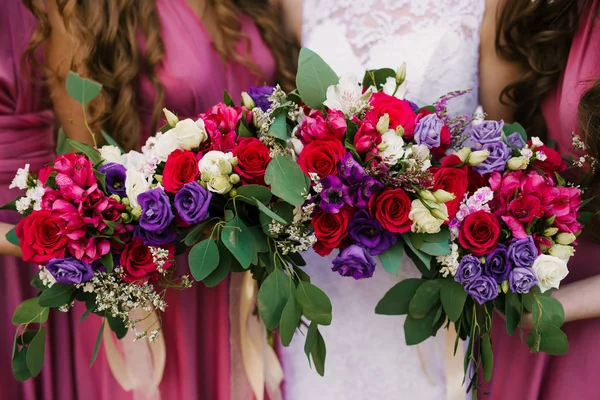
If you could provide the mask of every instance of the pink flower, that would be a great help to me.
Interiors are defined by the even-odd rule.
[[[213,142],[220,136],[235,131],[237,124],[241,117],[243,109],[239,107],[233,107],[227,106],[223,103],[219,103],[204,113],[198,116],[204,120],[206,130]],[[247,117],[252,118],[252,114],[247,112]]]
[[[337,110],[330,110],[325,118],[320,110],[314,110],[304,120],[300,125],[297,134],[301,142],[305,145],[315,140],[328,139],[335,139],[343,141],[347,126],[345,118],[342,112]]]
[[[501,218],[504,222],[509,228],[512,232],[513,236],[517,239],[523,239],[527,237],[527,235],[525,231],[523,226],[518,220],[511,216],[502,216]]]
[[[354,141],[354,145],[359,155],[368,158],[369,155],[377,154],[377,147],[382,141],[382,135],[376,130],[376,126],[368,120],[364,120],[361,124],[355,136]]]
[[[554,214],[556,217],[554,225],[562,231],[570,233],[575,233],[581,230],[582,226],[577,220],[578,216],[578,211],[582,203],[580,190],[574,187],[566,187],[563,186],[555,188],[556,193],[551,199],[545,215],[546,219]]]
[[[63,197],[60,192],[60,191],[48,188],[46,188],[41,203],[41,207],[43,210],[47,210],[49,211],[53,209],[53,205],[56,200],[63,199]]]
[[[63,199],[58,199],[53,204],[52,212],[65,222],[64,233],[70,240],[78,240],[85,237],[87,234],[87,228],[84,219],[77,208],[69,202]]]
[[[236,146],[236,135],[237,137],[235,130],[230,132],[216,137],[212,144],[211,150],[215,150],[227,153],[232,151]]]
[[[64,197],[68,199],[75,200],[81,199],[87,189],[98,184],[94,174],[93,167],[90,161],[86,156],[79,154],[73,154],[69,153],[58,157],[55,161],[54,168],[57,172],[56,178],[56,183]]]
[[[91,263],[99,259],[110,251],[110,243],[108,239],[104,238],[88,237],[84,237],[79,240],[69,242],[69,252],[76,258],[87,263]]]

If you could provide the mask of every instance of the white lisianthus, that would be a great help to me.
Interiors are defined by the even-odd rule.
[[[357,115],[369,105],[367,101],[371,95],[371,91],[369,90],[363,94],[361,86],[358,79],[354,76],[345,76],[340,78],[339,83],[328,87],[326,93],[326,98],[324,105],[331,109],[340,111],[349,116]]]
[[[573,247],[568,245],[556,244],[555,244],[548,250],[549,254],[558,258],[565,260],[567,260],[574,255],[575,251]]]
[[[443,219],[436,218],[420,199],[417,199],[412,201],[409,217],[413,223],[411,227],[411,232],[433,234],[439,232],[444,221]],[[432,209],[439,211],[447,216],[447,209],[444,204],[428,203]]]
[[[175,127],[176,125],[179,121],[178,117],[173,113],[167,109],[165,108],[163,108],[163,112],[167,121],[167,122],[171,127]]]
[[[455,195],[454,194],[441,189],[439,189],[432,193],[437,203],[445,203],[455,199]]]
[[[156,141],[153,148],[153,152],[157,159],[161,162],[166,161],[169,155],[174,151],[179,148],[179,142],[177,137],[175,134],[174,129],[172,129],[163,134],[157,134]]]
[[[466,162],[468,160],[471,153],[471,149],[468,147],[463,147],[455,153],[461,160],[462,162]]]
[[[575,235],[571,233],[564,232],[559,234],[558,234],[555,239],[556,243],[563,245],[569,245],[573,243],[576,239]]]
[[[382,117],[380,117],[377,124],[376,125],[376,129],[379,133],[383,135],[385,133],[389,131],[389,127],[390,121],[389,114],[385,113]]]
[[[23,190],[27,189],[28,186],[27,181],[28,181],[30,164],[26,164],[24,168],[20,168],[18,169],[16,174],[9,187],[9,189],[17,188]]]
[[[488,150],[481,150],[477,151],[472,151],[469,156],[467,162],[468,165],[472,167],[478,166],[486,160],[490,154]]]
[[[404,100],[407,89],[406,86],[406,80],[399,86],[397,90],[396,89],[397,82],[395,77],[388,77],[385,82],[382,86],[382,92],[388,95],[393,96],[399,99]]]
[[[529,159],[522,156],[518,156],[520,157],[513,157],[508,160],[507,165],[508,169],[513,171],[526,169],[529,163]]]
[[[403,157],[404,153],[404,141],[401,136],[398,135],[395,130],[390,130],[382,135],[382,143],[378,146],[379,154],[382,158],[384,163],[388,165],[396,165],[401,158]]]
[[[416,165],[420,165],[421,172],[428,170],[431,166],[430,156],[430,152],[426,145],[411,145],[405,152],[405,159],[408,163],[409,168],[412,169],[416,167]]]
[[[254,109],[256,106],[255,102],[254,101],[250,95],[246,92],[242,92],[241,94],[242,102],[243,105],[250,110]]]
[[[105,163],[114,163],[121,164],[123,163],[123,159],[121,151],[118,147],[110,145],[105,145],[100,148],[99,151]]]
[[[131,207],[135,207],[139,206],[137,199],[139,194],[149,190],[150,185],[148,181],[142,173],[134,169],[127,169],[126,174],[126,182],[125,180],[126,193],[130,203]]]
[[[202,180],[208,182],[214,177],[231,174],[233,169],[232,167],[237,164],[237,158],[233,157],[232,153],[226,153],[214,150],[205,154],[200,161],[198,165]]]
[[[542,254],[543,255],[538,256],[532,267],[538,280],[538,286],[542,293],[552,288],[558,289],[561,281],[568,275],[567,261],[554,256]]]
[[[168,131],[173,133],[177,140],[178,146],[180,149],[187,150],[191,150],[199,147],[201,143],[208,139],[203,119],[198,119],[198,121],[194,121],[191,119],[184,119],[186,120],[179,121],[172,130]]]
[[[220,194],[224,194],[230,191],[234,187],[230,181],[229,177],[225,175],[221,175],[219,176],[214,176],[207,181],[207,189],[212,192]]]

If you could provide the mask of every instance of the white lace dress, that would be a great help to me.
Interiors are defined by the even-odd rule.
[[[303,0],[303,45],[319,53],[339,75],[353,74],[361,78],[365,68],[397,67],[405,60],[407,64],[407,97],[418,104],[429,104],[448,92],[472,88],[473,92],[449,103],[452,113],[472,113],[478,104],[477,83],[480,27],[486,0]],[[295,337],[290,347],[282,350],[285,373],[285,392],[287,400],[345,400],[445,399],[444,334],[430,339],[418,346],[407,347],[404,340],[403,317],[379,316],[374,313],[375,306],[384,293],[401,279],[420,275],[413,264],[405,257],[398,276],[389,275],[379,264],[373,278],[359,281],[342,277],[331,271],[332,256],[322,258],[312,252],[304,255],[308,264],[305,268],[315,283],[330,296],[333,306],[332,326],[320,328],[327,344],[327,361],[323,378],[310,368],[303,350],[304,341],[302,336]]]

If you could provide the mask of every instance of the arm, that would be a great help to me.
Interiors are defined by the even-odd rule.
[[[503,119],[509,122],[513,122],[513,107],[500,103],[500,95],[503,89],[518,78],[520,71],[518,67],[503,59],[497,54],[495,45],[497,21],[504,0],[486,0],[486,10],[483,18],[480,36],[479,83],[479,91],[480,103],[490,119]]]
[[[0,222],[0,255],[13,256],[20,257],[22,256],[21,249],[17,246],[16,246],[11,243],[6,239],[6,234],[15,226],[8,224]]]

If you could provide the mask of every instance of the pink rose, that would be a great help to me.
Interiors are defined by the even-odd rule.
[[[325,118],[320,110],[315,110],[308,115],[300,125],[297,134],[301,142],[305,145],[315,140],[328,139],[336,139],[343,142],[347,126],[345,118],[342,112],[335,110],[330,110]]]

